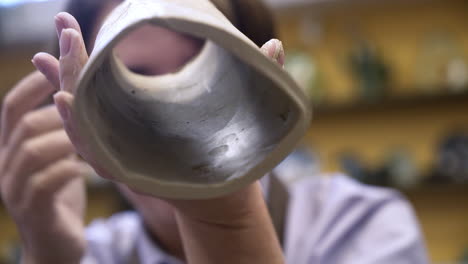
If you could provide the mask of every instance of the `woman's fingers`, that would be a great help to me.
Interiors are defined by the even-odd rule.
[[[285,54],[283,45],[281,41],[277,39],[273,39],[265,43],[261,48],[261,50],[266,56],[271,58],[277,62],[282,66],[284,65],[285,58]]]
[[[75,91],[77,82],[80,76],[81,72],[87,61],[88,57],[84,41],[78,23],[74,17],[67,13],[59,13],[56,17],[56,25],[59,38],[60,52],[59,69],[60,91],[54,95],[54,100],[63,122],[66,131],[70,139],[74,144],[79,152],[83,153],[80,148],[81,145],[79,140],[75,137],[75,123],[72,117],[72,109]]]
[[[72,118],[72,109],[74,97],[75,87],[82,70],[88,59],[86,48],[79,25],[74,17],[67,13],[59,13],[55,18],[57,33],[58,33],[60,49],[60,61],[55,61],[49,54],[37,54],[34,59],[36,67],[57,87],[59,92],[55,94],[54,99],[58,110],[63,121],[64,126],[70,138],[75,145],[79,146],[79,140],[75,140],[74,127],[75,123]]]
[[[17,151],[19,147],[24,141],[41,135],[51,131],[57,130],[63,127],[62,125],[62,121],[56,107],[54,105],[50,105],[41,109],[27,113],[22,118],[18,123],[9,140],[5,146],[1,151],[0,164],[1,171],[7,171],[15,152]]]
[[[68,184],[74,180],[90,173],[90,168],[84,162],[80,161],[75,157],[68,157],[53,163],[42,170],[33,174],[25,187],[24,194],[24,201],[29,205],[35,204],[38,205],[42,204],[46,205]]]
[[[74,94],[75,90],[75,86],[78,79],[81,71],[88,59],[84,43],[82,37],[76,30],[72,29],[63,29],[60,40],[60,50],[61,54],[60,61],[60,78],[61,90]]]
[[[88,59],[88,57],[84,41],[79,29],[71,27],[72,28],[65,28],[61,31],[59,43],[60,45],[60,78],[61,90],[72,93],[72,95],[75,91],[75,86],[81,71]],[[63,16],[67,18],[68,24],[77,24],[76,20],[73,17]]]
[[[59,72],[60,91],[54,95],[54,100],[63,122],[64,128],[75,147],[77,152],[85,158],[100,175],[107,175],[98,165],[93,163],[93,159],[90,152],[87,150],[86,146],[76,134],[76,123],[73,118],[72,111],[74,100],[74,94],[76,89],[76,85],[82,70],[88,60],[88,57],[84,41],[78,23],[74,17],[67,13],[61,13],[56,16],[56,25],[59,38],[60,49]]]
[[[53,56],[49,54],[42,52],[35,55],[32,60],[33,65],[42,73],[53,86],[58,92],[60,90],[59,67],[59,61]]]
[[[3,102],[2,109],[0,130],[1,128],[0,137],[0,148],[4,146],[9,139],[11,134],[18,122],[24,114],[32,110],[42,103],[48,97],[54,92],[54,88],[46,78],[39,72],[34,72],[18,83],[6,96]]]
[[[82,34],[81,29],[78,22],[76,20],[72,15],[66,12],[61,12],[55,16],[55,24],[57,32],[58,37],[60,40],[61,34],[63,29],[72,28],[70,29],[75,29],[78,33]]]
[[[3,192],[13,201],[19,200],[24,187],[30,176],[36,172],[42,170],[46,167],[55,162],[69,156],[75,152],[73,147],[64,130],[60,129],[28,140],[19,146],[11,162],[12,163],[7,171],[5,171],[6,176],[2,181]]]
[[[32,61],[35,66],[51,83],[57,90],[64,90],[72,93],[74,85],[79,76],[81,69],[88,59],[80,27],[75,18],[68,13],[62,12],[55,17],[55,22],[57,33],[59,40],[61,57],[60,61],[51,55],[46,53],[39,53],[35,55]],[[63,32],[67,32],[62,38]],[[61,65],[62,61],[66,65]]]

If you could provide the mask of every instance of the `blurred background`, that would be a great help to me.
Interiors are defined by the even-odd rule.
[[[280,38],[285,45],[287,57],[286,68],[307,92],[314,107],[314,119],[309,132],[303,140],[301,148],[312,157],[314,170],[322,172],[342,171],[364,183],[397,188],[410,200],[420,220],[433,263],[462,263],[468,259],[468,0],[266,0],[275,13]],[[53,16],[63,8],[64,0],[43,1],[0,0],[0,98],[25,75],[33,70],[30,60],[36,52],[48,49],[55,32],[53,24]],[[125,206],[112,187],[100,180],[90,179],[88,220],[109,215]],[[18,238],[15,227],[0,204],[0,263],[10,263],[18,255]]]

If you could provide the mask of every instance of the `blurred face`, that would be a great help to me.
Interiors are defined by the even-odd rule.
[[[193,58],[200,50],[204,41],[169,30],[165,28],[147,24],[140,27],[127,35],[115,48],[116,53],[125,65],[133,72],[144,75],[160,75],[175,72]],[[101,25],[106,16],[121,2],[119,1],[111,1],[104,9],[98,20],[98,24]],[[99,28],[95,28],[94,33],[94,38],[97,34]]]
[[[144,75],[160,75],[175,72],[193,58],[199,51],[203,45],[203,41],[179,34],[164,28],[151,25],[145,25],[132,32],[118,44],[115,50],[118,56],[129,69],[136,73]]]

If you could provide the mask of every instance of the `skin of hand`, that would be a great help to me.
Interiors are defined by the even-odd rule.
[[[54,105],[37,108],[55,90],[41,73],[35,72],[25,78],[7,94],[3,102],[1,120],[0,145],[0,195],[7,210],[17,225],[23,244],[23,263],[79,263],[74,260],[81,256],[85,250],[83,218],[85,207],[85,191],[82,177],[87,171],[87,165],[77,159],[74,149],[63,128],[62,121],[57,109]]]
[[[265,205],[259,184],[255,183],[239,191],[221,198],[195,201],[171,200],[164,200],[173,208],[183,246],[184,259],[189,263],[199,264],[222,263],[284,263],[282,251],[278,242]],[[72,16],[66,13],[60,13],[56,18],[56,23],[60,46],[60,61],[45,53],[38,53],[33,60],[36,67],[45,76],[58,92],[54,96],[55,103],[69,137],[78,152],[96,171],[101,176],[112,179],[112,175],[110,175],[94,161],[93,157],[82,140],[75,133],[75,124],[72,114],[75,84],[88,58],[78,23]],[[284,61],[284,53],[281,42],[277,40],[271,40],[262,47],[262,52],[282,65]],[[145,195],[126,189],[135,196],[145,197]],[[149,200],[158,198],[146,196]],[[146,210],[143,205],[141,210]]]

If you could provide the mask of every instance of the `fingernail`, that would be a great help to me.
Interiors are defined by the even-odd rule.
[[[36,57],[39,54],[36,54],[36,55],[35,54],[31,60],[32,63],[35,68],[41,72],[43,72],[43,68],[41,64],[39,62],[39,65],[36,61]]]
[[[60,44],[59,42],[60,48],[60,52],[61,56],[65,56],[68,55],[71,49],[71,30],[67,29],[64,29],[62,33],[60,39]]]
[[[34,57],[31,61],[36,70],[37,70],[43,74],[44,76],[44,71],[40,64],[37,64],[35,60],[34,61]]]
[[[279,62],[279,60],[281,57],[282,53],[284,53],[282,42],[276,39],[273,39],[269,41],[263,46],[264,53],[273,60]]]
[[[262,48],[263,52],[264,50],[265,55],[266,55],[271,58],[273,54],[271,54],[271,50],[275,47],[271,46],[274,45],[273,40],[271,40],[266,43],[265,44]]]
[[[39,70],[37,65],[36,64],[34,57],[33,59],[32,57],[31,61],[34,67]]]
[[[275,45],[274,49],[274,53],[273,58],[274,60],[278,60],[281,54],[282,48],[282,43],[279,41],[271,41],[276,43],[272,44],[273,45]]]
[[[285,52],[284,47],[281,41],[280,40],[278,47],[279,45],[279,51],[277,60],[279,64],[283,67],[284,67],[285,61]]]

